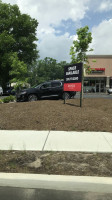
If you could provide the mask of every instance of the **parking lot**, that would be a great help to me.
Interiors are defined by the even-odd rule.
[[[108,95],[102,95],[101,97],[97,96],[93,96],[88,94],[84,98],[82,102],[82,108],[80,108],[80,100],[78,94],[77,94],[75,98],[75,99],[66,100],[66,104],[65,105],[63,100],[41,100],[33,102],[9,103],[0,104],[0,129],[3,130],[54,130],[77,131],[105,131],[112,132],[112,96]]]
[[[85,98],[99,98],[112,99],[112,94],[108,95],[110,94],[104,93],[84,93],[83,96]],[[80,98],[80,94],[81,93],[77,92],[75,97],[73,98]],[[0,99],[2,99],[8,96],[0,96]]]

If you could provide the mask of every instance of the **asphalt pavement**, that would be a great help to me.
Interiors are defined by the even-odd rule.
[[[100,177],[93,177],[71,176],[50,175],[32,174],[15,174],[0,173],[0,199],[3,200],[9,200],[7,199],[14,200],[30,200],[30,199],[34,200],[38,199],[39,200],[92,200],[111,200],[112,198],[112,178]]]
[[[108,99],[112,99],[112,94],[108,95],[110,94],[104,93],[84,93],[83,96],[85,98],[101,98]],[[75,98],[80,98],[80,94],[81,93],[77,92]]]
[[[112,200],[112,194],[108,193],[109,194],[102,193],[84,192],[68,191],[56,190],[34,189],[28,189],[22,188],[24,189],[18,188],[14,188],[0,187],[0,199],[3,200],[9,200],[7,199],[14,200],[38,200],[36,199],[41,200]]]
[[[108,95],[110,94],[104,93],[84,93],[83,96],[85,98],[101,98],[108,99],[112,99],[112,94]],[[77,92],[75,97],[73,98],[80,98],[80,92]],[[2,99],[8,96],[0,96],[0,99]]]

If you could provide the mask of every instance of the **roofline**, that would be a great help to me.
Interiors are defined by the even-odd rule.
[[[87,55],[88,58],[112,58],[112,55]]]

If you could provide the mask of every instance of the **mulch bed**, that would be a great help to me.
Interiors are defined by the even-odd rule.
[[[64,105],[62,100],[43,100],[35,102],[16,103],[0,104],[0,129],[3,130],[53,130],[76,131],[97,131],[112,132],[112,100],[110,99],[84,99],[82,108],[79,107],[80,103],[80,99],[70,99],[72,100],[67,100],[65,105]]]
[[[104,154],[98,153],[82,153],[76,152],[78,153],[72,152],[50,152],[20,151],[0,151],[0,172],[21,173],[26,173],[47,174],[65,175],[84,176],[95,176],[112,177],[112,153],[107,153],[109,154],[103,153]]]
[[[91,131],[112,132],[112,99],[83,99],[83,105],[80,109],[80,99],[70,99],[72,100],[67,100],[65,106],[62,100],[43,100],[35,102],[15,103],[0,104],[0,129],[3,130],[49,130],[72,131]],[[10,151],[0,151],[0,171],[4,172],[37,173],[46,174],[75,175],[92,176],[112,176],[112,153],[105,154],[105,153],[100,154],[96,153],[62,152],[48,152]]]

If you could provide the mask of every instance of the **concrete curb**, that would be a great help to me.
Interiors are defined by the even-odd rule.
[[[0,173],[0,186],[3,187],[14,187],[23,188],[44,189],[58,190],[75,191],[94,192],[108,193],[112,193],[112,178],[103,177],[99,177],[77,176],[70,176],[54,175],[50,175],[32,174],[25,174],[17,173],[19,174],[13,173]]]

